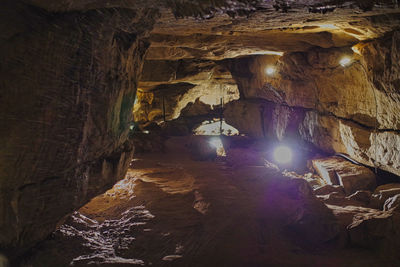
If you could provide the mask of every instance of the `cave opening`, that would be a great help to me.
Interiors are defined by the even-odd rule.
[[[400,221],[400,11],[397,1],[341,1],[209,0],[87,1],[5,0],[0,15],[0,141],[0,266],[288,266],[400,266]]]

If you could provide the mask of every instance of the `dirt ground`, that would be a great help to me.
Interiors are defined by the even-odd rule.
[[[302,233],[288,231],[282,206],[286,200],[269,192],[270,181],[275,174],[261,166],[230,167],[222,161],[192,161],[180,138],[168,140],[166,153],[137,155],[132,163],[132,167],[125,178],[104,194],[97,197],[69,217],[52,236],[34,248],[22,262],[21,266],[84,266],[88,265],[117,266],[245,266],[392,266],[372,251],[362,249],[341,247],[334,241],[319,243],[308,242]]]

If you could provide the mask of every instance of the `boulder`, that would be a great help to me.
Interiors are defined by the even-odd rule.
[[[332,205],[345,207],[349,206],[366,207],[367,207],[367,204],[361,201],[353,199],[346,197],[343,193],[333,192],[327,195],[323,195],[317,196],[318,198],[326,204]]]
[[[366,205],[368,205],[370,201],[372,193],[369,191],[364,190],[360,190],[351,195],[347,197],[346,198],[350,200],[358,201],[364,203]]]
[[[391,213],[381,212],[372,212],[365,214],[356,214],[353,218],[352,223],[348,227],[348,231],[350,236],[351,244],[362,247],[374,248],[378,239],[383,238],[387,235],[386,231],[390,228],[388,224],[390,222],[389,218],[393,215]]]
[[[305,179],[314,190],[320,187],[324,184],[319,176],[315,175],[312,173],[310,173],[300,174],[294,171],[289,171],[285,170],[281,173],[286,177],[299,178]],[[275,165],[278,170],[280,169]],[[266,166],[267,168],[267,163]]]
[[[384,206],[384,211],[393,211],[400,212],[400,194],[398,194],[386,200]]]
[[[364,207],[349,205],[341,205],[325,204],[331,210],[335,217],[339,225],[340,230],[340,234],[338,244],[341,247],[348,247],[349,239],[348,231],[347,227],[353,222],[353,217],[359,214],[364,214],[376,212],[376,210]]]
[[[383,206],[388,199],[395,196],[395,195],[400,194],[400,184],[394,183],[390,184],[388,184],[377,187],[372,196],[370,205],[372,208],[381,209],[383,208]]]
[[[344,207],[348,206],[367,207],[370,201],[371,195],[372,193],[369,191],[358,191],[355,193],[351,195],[346,197],[344,193],[343,188],[342,191],[331,192],[331,193],[324,195],[318,195],[317,197],[321,200],[326,204],[340,206]]]
[[[375,211],[370,213],[358,214],[353,217],[353,222],[348,226],[348,230],[350,241],[353,246],[368,248],[378,252],[381,257],[385,257],[388,261],[394,264],[391,266],[399,266],[400,259],[398,249],[400,246],[400,213],[394,212]],[[397,264],[393,263],[397,262]]]
[[[376,212],[377,210],[369,208],[356,206],[349,205],[347,206],[341,206],[337,205],[327,204],[327,207],[332,210],[333,213],[336,218],[341,226],[346,227],[352,223],[353,221],[354,216],[358,214],[368,214]]]
[[[400,141],[400,134],[393,131],[380,132],[375,135],[368,127],[363,127],[355,123],[332,116],[322,115],[316,112],[312,111],[306,113],[305,118],[299,129],[301,137],[305,140],[313,144],[320,149],[327,153],[332,153],[336,152],[349,154],[354,159],[373,168],[374,163],[384,170],[400,176],[400,152],[397,148]]]
[[[327,184],[332,185],[339,185],[338,177],[337,176],[336,171],[337,167],[337,163],[340,159],[336,157],[334,158],[326,158],[316,159],[312,160],[312,165],[313,167],[320,176],[324,179]]]
[[[335,192],[344,195],[344,190],[342,186],[337,185],[333,185],[327,184],[329,185],[324,185],[319,187],[314,190],[315,195],[326,195]]]
[[[366,167],[359,165],[354,164],[342,158],[334,156],[336,157],[333,157],[317,159],[312,160],[313,167],[318,173],[328,184],[335,185],[342,185],[346,194],[349,195],[354,193],[359,190],[373,190],[376,186],[376,179],[375,175],[371,170]]]
[[[299,178],[291,178],[283,176],[279,176],[269,183],[268,189],[265,193],[265,204],[262,206],[265,213],[265,207],[270,207],[273,211],[268,211],[271,215],[279,212],[278,222],[283,225],[288,232],[288,236],[296,236],[301,238],[304,242],[316,244],[321,243],[334,239],[339,234],[339,230],[337,222],[331,211],[320,201],[315,196],[311,187],[306,180]]]
[[[343,202],[346,200],[344,194],[341,194],[337,192],[333,192],[325,195],[318,195],[317,198],[324,202],[326,204],[336,205],[340,206],[344,206],[347,205]]]
[[[364,168],[365,172],[364,173],[360,173],[356,171],[354,172],[345,172],[338,174],[339,180],[341,185],[343,185],[346,194],[349,195],[359,190],[373,190],[373,189],[376,185],[376,180],[375,176],[372,171],[368,170],[370,169]]]
[[[379,194],[380,192],[385,190],[400,189],[400,183],[391,183],[387,184],[381,185],[376,188],[374,192],[375,194]]]

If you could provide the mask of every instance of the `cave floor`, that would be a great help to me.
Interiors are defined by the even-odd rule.
[[[285,234],[283,223],[268,213],[268,207],[263,203],[266,181],[271,173],[264,167],[247,167],[233,168],[220,161],[193,161],[183,147],[181,140],[178,138],[169,140],[169,153],[145,154],[136,157],[125,179],[115,185],[113,189],[95,198],[89,203],[73,214],[45,241],[35,247],[23,262],[23,266],[84,266],[90,264],[105,266],[125,266],[129,265],[160,266],[389,266],[371,251],[353,248],[341,248],[332,244],[312,245],[302,242],[301,238]]]

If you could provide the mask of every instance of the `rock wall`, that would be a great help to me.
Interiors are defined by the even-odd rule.
[[[315,48],[306,52],[300,52],[288,53],[281,57],[275,56],[257,56],[226,60],[225,64],[231,70],[233,77],[237,82],[241,95],[246,99],[257,99],[275,103],[279,106],[285,106],[297,109],[298,114],[305,114],[299,119],[291,120],[290,132],[299,133],[303,139],[313,144],[327,153],[339,152],[348,154],[358,161],[371,166],[375,165],[387,171],[400,175],[400,101],[399,32],[395,31],[382,38],[368,42],[360,43],[353,47],[333,48],[327,49]],[[279,137],[283,128],[276,124],[277,119],[273,120],[265,118],[271,122],[269,127],[275,131],[275,137]],[[279,110],[273,106],[275,117],[285,120],[287,113]],[[229,123],[236,127],[241,126],[242,120],[237,116],[236,122],[231,119]],[[340,63],[340,59],[347,57],[351,60],[349,65],[343,67]],[[275,69],[275,73],[268,75],[265,70],[269,67]],[[259,118],[256,113],[253,118]]]
[[[85,203],[91,198],[109,188],[119,179],[123,178],[133,152],[132,145],[127,141],[128,131],[138,78],[148,44],[146,37],[154,22],[156,12],[150,9],[132,10],[120,8],[91,10],[55,14],[33,7],[9,1],[2,7],[0,19],[2,28],[0,35],[0,117],[0,248],[13,255],[47,236],[55,227],[58,221],[64,216]]]
[[[292,12],[274,6],[277,1],[206,1],[120,0],[112,1],[90,0],[23,0],[19,1],[3,0],[0,12],[0,237],[0,249],[16,252],[28,247],[51,232],[61,218],[113,184],[125,171],[132,152],[131,144],[126,143],[138,78],[145,53],[149,45],[146,39],[155,20],[156,8],[163,14],[151,36],[152,47],[148,59],[161,65],[163,61],[193,60],[195,64],[189,65],[187,73],[178,68],[165,72],[166,76],[145,78],[147,85],[189,83],[196,85],[171,110],[172,118],[200,95],[218,105],[218,89],[224,84],[230,100],[238,99],[236,87],[227,71],[219,71],[214,61],[248,55],[285,54],[282,58],[260,56],[234,59],[226,62],[245,100],[253,98],[269,101],[264,109],[272,126],[254,128],[257,137],[264,134],[266,128],[280,139],[300,127],[303,138],[323,149],[339,151],[350,143],[357,159],[371,164],[374,158],[392,172],[398,173],[399,100],[399,35],[395,33],[373,42],[362,44],[357,48],[362,57],[354,54],[350,47],[359,41],[381,37],[398,26],[399,11],[382,7],[365,15],[352,7],[335,9],[335,13],[322,15],[305,7],[319,8],[332,1],[303,1],[293,6]],[[344,53],[353,55],[357,62],[346,68],[340,68],[336,58]],[[351,124],[350,130],[335,131],[335,127],[326,128],[320,120],[332,121],[331,125]],[[265,76],[265,63],[279,67],[278,75],[269,77]],[[263,126],[267,122],[258,107],[253,106],[250,110]],[[377,116],[379,135],[371,135]],[[335,23],[338,27],[326,30],[322,25]],[[331,133],[332,140],[317,134],[320,132]],[[168,66],[181,67],[178,63],[167,62]],[[206,64],[202,61],[213,61],[210,69]],[[193,17],[210,19],[201,22]],[[180,21],[175,17],[190,17]],[[184,76],[169,76],[184,72]],[[239,15],[245,15],[235,20],[230,19]],[[374,103],[378,103],[378,117]],[[350,134],[359,126],[357,134]]]
[[[138,93],[134,111],[134,117],[136,122],[143,123],[159,120],[163,117],[163,109],[165,109],[166,120],[173,120],[183,115],[182,110],[199,100],[201,104],[205,104],[213,106],[217,106],[221,104],[222,97],[224,104],[240,98],[237,86],[230,73],[226,68],[218,64],[219,62],[208,60],[189,60],[146,60],[144,66],[142,75],[140,80]]]

